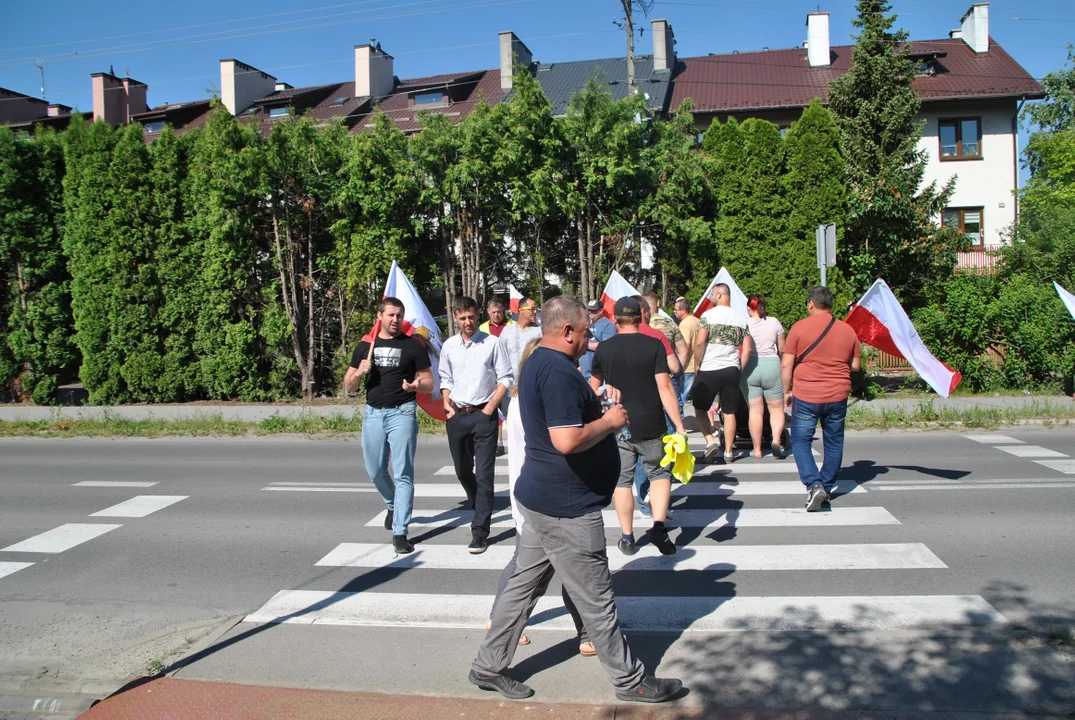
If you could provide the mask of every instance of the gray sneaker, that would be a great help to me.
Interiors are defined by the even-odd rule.
[[[807,512],[815,512],[820,510],[825,501],[829,498],[822,483],[816,483],[808,489],[805,507]]]
[[[661,703],[674,699],[680,692],[683,686],[680,680],[671,678],[661,679],[646,675],[639,686],[629,691],[617,691],[616,696],[618,700],[650,703]]]

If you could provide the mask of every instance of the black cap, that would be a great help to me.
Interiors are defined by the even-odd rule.
[[[600,300],[594,299],[589,301],[586,306],[588,311],[600,311],[603,309],[603,305]]]
[[[634,297],[628,296],[618,299],[614,309],[614,315],[618,317],[641,317],[641,309],[639,303]]]

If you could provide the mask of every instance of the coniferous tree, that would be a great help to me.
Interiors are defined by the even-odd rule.
[[[815,232],[818,225],[831,222],[837,226],[839,247],[842,240],[846,199],[844,180],[844,160],[840,150],[840,133],[830,112],[815,98],[789,129],[785,138],[787,170],[783,182],[789,203],[788,236],[784,252],[783,274],[788,280],[789,291],[794,288],[800,291],[788,309],[780,308],[789,322],[805,315],[803,298],[805,290],[820,281],[817,267]],[[830,270],[827,283],[837,297],[837,307],[843,308],[852,299],[849,290],[834,270]]]
[[[189,196],[191,203],[189,226],[193,241],[200,247],[199,286],[200,307],[196,326],[194,347],[200,361],[202,383],[211,398],[263,399],[283,392],[282,377],[270,375],[272,360],[264,337],[286,330],[286,322],[265,313],[274,300],[261,283],[269,269],[261,209],[264,165],[260,139],[255,129],[241,124],[218,105],[195,141],[190,156]]]
[[[62,145],[54,132],[46,130],[33,139],[18,135],[6,127],[0,129],[0,319],[0,327],[6,327],[6,342],[0,344],[0,385],[8,387],[17,396],[28,396],[37,404],[50,404],[58,382],[73,372],[77,358],[73,337],[67,265],[60,243],[63,222],[62,183],[64,169]]]
[[[895,16],[888,15],[892,6],[887,0],[858,0],[858,16],[851,22],[861,31],[852,52],[851,69],[830,84],[829,104],[841,133],[841,142],[847,170],[848,206],[839,264],[857,294],[865,290],[878,277],[883,277],[898,295],[901,287],[919,289],[952,273],[958,250],[965,246],[965,239],[937,223],[954,188],[955,178],[940,189],[936,184],[922,185],[928,159],[919,145],[923,124],[917,117],[922,102],[912,87],[917,71],[905,30],[893,30]]]
[[[67,170],[64,180],[65,223],[63,245],[71,278],[71,300],[76,340],[82,359],[79,375],[92,403],[109,403],[120,396],[124,384],[118,371],[123,359],[112,354],[117,349],[108,342],[111,322],[113,266],[109,240],[102,231],[108,222],[110,203],[108,180],[115,135],[113,129],[102,121],[89,124],[76,115],[65,134],[65,161]]]

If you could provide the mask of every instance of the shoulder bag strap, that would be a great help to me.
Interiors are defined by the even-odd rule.
[[[832,317],[825,329],[811,345],[801,354],[796,359],[796,365],[801,364],[810,353],[818,346],[834,325],[836,321],[836,317]]]

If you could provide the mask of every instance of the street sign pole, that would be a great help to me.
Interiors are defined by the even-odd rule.
[[[836,229],[835,224],[830,223],[817,226],[816,233],[816,241],[817,261],[820,272],[820,285],[827,287],[827,267],[834,267],[836,263]]]

